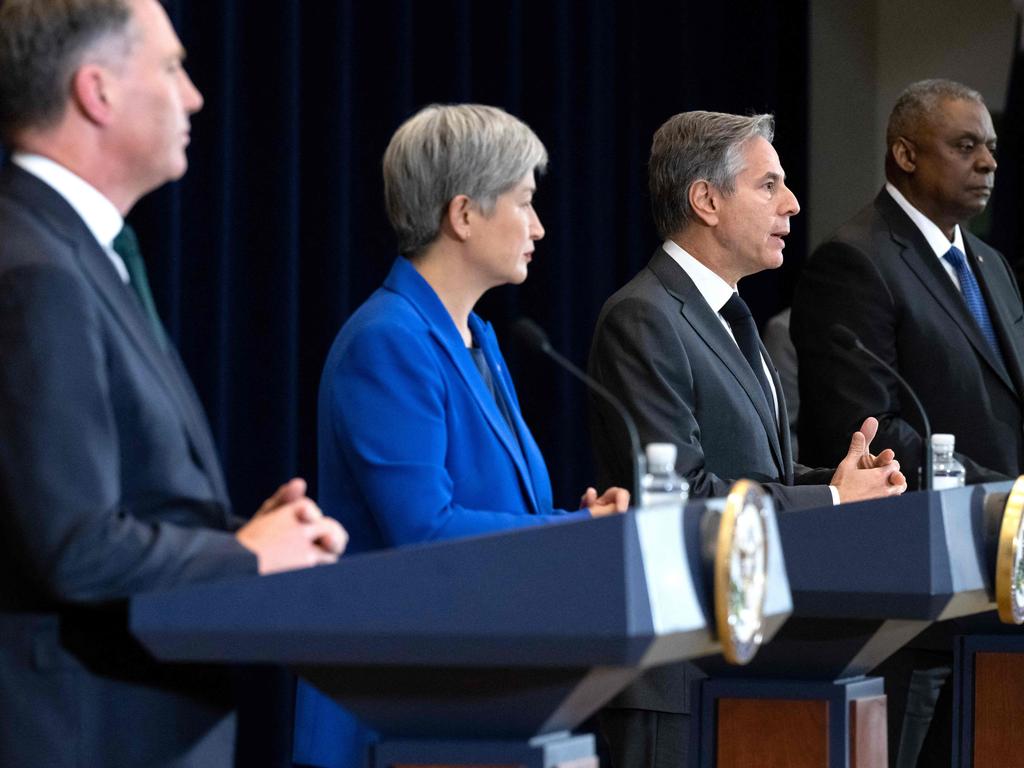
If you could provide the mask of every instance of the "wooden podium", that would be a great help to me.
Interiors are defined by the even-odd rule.
[[[713,659],[697,661],[711,676],[704,684],[700,730],[702,768],[737,768],[744,766],[803,768],[884,768],[888,764],[885,701],[882,680],[865,675],[934,622],[993,611],[993,575],[995,571],[991,508],[986,518],[986,496],[1006,490],[1008,483],[938,492],[917,492],[890,499],[785,513],[778,517],[794,604],[794,616],[748,667],[730,668]],[[994,667],[988,674],[997,677],[1007,674],[1005,665]]]
[[[676,511],[654,510],[349,557],[330,567],[195,586],[137,597],[132,601],[131,630],[161,660],[286,664],[382,734],[370,764],[378,768],[469,766],[496,768],[597,768],[592,735],[572,736],[572,730],[650,666],[717,653],[720,648],[708,627],[710,597],[703,589],[711,569],[703,543],[721,500]],[[769,562],[766,583],[764,636],[770,639],[789,615],[792,606],[775,516],[765,515]]]
[[[996,561],[994,589],[998,610],[956,623],[954,645],[954,729],[952,749],[952,765],[958,768],[1000,768],[1024,761],[1024,696],[1024,632],[1017,623],[1021,618],[1019,608],[1015,617],[1011,596],[1006,594],[1007,581],[1021,581],[1019,563],[1015,573],[1005,548],[1019,531],[1021,514],[1024,510],[1024,482],[1019,479],[1010,489],[1010,483],[990,487],[989,503],[980,524],[985,530],[986,558]]]

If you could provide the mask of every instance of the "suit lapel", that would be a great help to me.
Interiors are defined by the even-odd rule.
[[[883,191],[876,201],[880,213],[889,224],[892,239],[900,248],[903,261],[934,299],[936,303],[966,337],[978,355],[1008,387],[1014,388],[1006,368],[985,339],[961,295],[920,231],[889,194]],[[976,277],[981,274],[977,260],[969,254]],[[992,292],[983,290],[987,298]]]
[[[662,249],[658,249],[649,265],[668,293],[680,302],[680,313],[734,377],[737,383],[746,394],[758,416],[768,436],[773,456],[781,477],[791,476],[791,470],[784,458],[778,427],[757,379],[736,343],[725,329],[717,313],[712,310],[684,270]],[[773,370],[773,379],[777,392],[781,392],[781,386]],[[768,359],[762,343],[762,354]]]
[[[539,513],[538,502],[530,473],[521,447],[484,382],[451,317],[433,290],[405,258],[399,256],[384,285],[402,295],[412,303],[427,324],[430,333],[470,392],[488,424],[507,452],[517,471],[533,513]],[[495,386],[499,377],[495,376]]]
[[[150,324],[130,287],[124,284],[107,255],[77,214],[60,195],[43,182],[15,166],[10,166],[5,171],[14,196],[24,201],[39,215],[67,242],[85,279],[113,315],[139,356],[151,369],[170,400],[175,404],[195,452],[194,458],[207,474],[214,492],[226,503],[228,497],[216,452],[203,414],[194,397],[185,372],[173,351],[169,354],[162,349],[154,337]]]
[[[998,371],[1006,371],[1004,382],[1018,393],[1024,391],[1024,361],[1021,356],[1020,347],[1021,340],[1013,337],[1013,329],[1021,316],[1018,304],[1015,311],[1001,287],[1009,280],[1015,279],[1002,266],[1002,256],[966,231],[964,236],[968,259],[970,259],[987,305],[993,327],[1001,342],[1002,358]]]

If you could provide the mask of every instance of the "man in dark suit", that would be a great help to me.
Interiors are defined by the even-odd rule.
[[[157,319],[137,251],[124,244],[123,216],[144,193],[185,173],[189,118],[203,101],[182,68],[183,49],[157,0],[6,0],[0,8],[0,134],[14,156],[0,174],[0,708],[0,766],[230,766],[234,747],[234,721],[226,675],[212,668],[157,665],[126,632],[126,599],[139,592],[237,575],[271,572],[336,560],[346,535],[305,496],[305,482],[296,479],[282,486],[249,523],[232,515],[211,433],[191,383]]]
[[[693,111],[671,117],[655,134],[648,168],[654,220],[664,241],[645,268],[606,302],[598,320],[590,357],[590,372],[623,401],[635,419],[642,442],[672,442],[678,447],[677,470],[688,480],[692,497],[725,496],[732,481],[742,477],[760,480],[782,510],[902,493],[906,485],[890,450],[876,457],[867,452],[877,422],[866,418],[837,469],[812,470],[792,464],[785,405],[780,382],[736,287],[741,277],[780,266],[790,218],[800,210],[771,142],[774,122],[770,114],[750,117]],[[661,766],[677,768],[686,760],[690,705],[688,692],[694,669],[682,663],[652,671],[615,700],[601,717],[615,767]],[[595,403],[591,423],[600,478],[629,484],[631,457],[620,419]]]
[[[985,209],[994,183],[996,137],[990,116],[979,93],[956,82],[929,79],[909,86],[899,98],[889,118],[885,162],[886,184],[875,200],[819,247],[803,268],[793,302],[791,334],[798,353],[801,406],[799,431],[802,461],[829,461],[833,439],[866,414],[879,414],[878,444],[898,452],[912,485],[918,485],[923,426],[917,412],[891,374],[861,354],[842,349],[828,338],[832,324],[842,323],[905,378],[920,397],[934,431],[952,433],[969,483],[1006,479],[1024,472],[1024,307],[1012,272],[1003,256],[963,229],[965,222]],[[895,673],[886,676],[890,702],[890,750],[899,748],[904,684]],[[928,685],[920,679],[910,687],[938,695],[950,658],[941,654],[928,665],[939,671]],[[921,765],[949,765],[948,729],[930,757],[922,756]],[[905,734],[900,765],[910,765],[924,735]],[[935,698],[914,717],[915,703],[908,704],[908,721],[927,723]]]

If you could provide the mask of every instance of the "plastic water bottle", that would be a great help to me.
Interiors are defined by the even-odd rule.
[[[955,437],[951,434],[940,433],[932,435],[933,463],[933,476],[932,489],[940,490],[965,486],[965,467],[954,457]]]
[[[677,451],[676,445],[669,443],[652,443],[647,445],[645,450],[648,473],[642,478],[641,495],[641,506],[645,509],[664,507],[679,509],[688,500],[689,485],[675,470]]]

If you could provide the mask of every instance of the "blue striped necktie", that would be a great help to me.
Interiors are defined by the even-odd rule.
[[[967,308],[975,320],[983,335],[995,353],[997,357],[1002,358],[1000,347],[986,307],[985,301],[977,281],[967,264],[965,254],[953,245],[944,255],[945,260],[952,265],[956,273]]]

